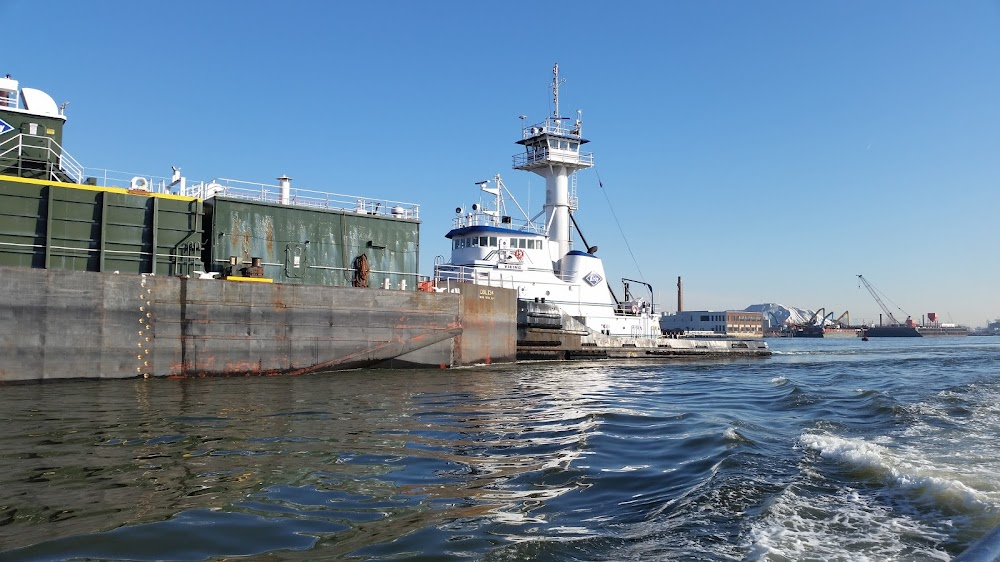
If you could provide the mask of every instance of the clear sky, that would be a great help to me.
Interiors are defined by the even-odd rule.
[[[583,110],[583,129],[597,164],[580,175],[578,222],[612,278],[643,278],[655,286],[658,299],[673,309],[677,276],[683,276],[687,309],[736,309],[763,302],[849,313],[854,321],[877,319],[880,310],[855,277],[860,273],[915,319],[933,310],[945,320],[977,325],[1000,315],[1000,76],[1000,4],[994,1],[879,1],[422,2],[102,1],[0,0],[0,21],[5,22],[0,71],[70,104],[64,146],[84,166],[166,176],[175,164],[191,182],[221,177],[268,183],[287,173],[295,187],[413,202],[421,205],[421,273],[431,274],[434,256],[449,254],[446,234],[456,207],[479,199],[475,182],[500,174],[523,203],[538,211],[545,193],[541,177],[510,169],[523,113],[531,123],[550,115],[551,66],[561,65],[563,114]]]

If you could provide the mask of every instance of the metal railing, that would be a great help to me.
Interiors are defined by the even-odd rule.
[[[486,226],[504,228],[536,234],[546,234],[545,225],[526,219],[516,219],[512,217],[501,217],[494,212],[484,212],[478,211],[454,217],[452,225],[453,229],[477,226]]]
[[[539,147],[532,150],[513,155],[513,167],[518,168],[533,164],[551,161],[572,164],[578,164],[586,166],[593,166],[594,156],[592,152],[585,153],[581,152],[575,152],[570,150],[552,149],[547,147]]]
[[[0,169],[16,170],[17,175],[43,172],[47,179],[58,181],[68,178],[77,183],[105,187],[129,189],[140,186],[145,191],[164,194],[170,193],[203,199],[207,199],[216,195],[253,201],[337,210],[362,214],[417,220],[419,216],[419,205],[414,203],[294,188],[290,188],[286,197],[280,186],[223,178],[186,185],[184,180],[99,168],[85,168],[69,154],[52,138],[24,133],[19,133],[0,143]]]
[[[131,172],[98,168],[83,168],[85,183],[97,186],[127,189],[132,188],[133,181],[138,179],[145,180],[146,190],[155,193],[170,193],[170,181],[167,177],[147,175]]]
[[[18,133],[0,144],[0,166],[7,168],[16,168],[20,176],[25,170],[39,171],[24,165],[29,162],[43,163],[47,179],[57,181],[61,179],[57,172],[61,172],[66,176],[79,183],[83,178],[83,167],[71,156],[52,138],[46,136]],[[26,155],[25,150],[38,150],[40,154],[33,156]]]
[[[534,137],[540,134],[545,133],[562,136],[567,136],[580,137],[580,126],[579,122],[567,119],[551,117],[547,117],[543,122],[524,127],[522,129],[522,140]],[[565,126],[563,122],[570,122],[572,126]]]
[[[516,284],[511,275],[505,276],[501,270],[491,269],[482,267],[447,264],[437,264],[434,268],[434,280],[460,282],[491,286],[515,288]],[[540,286],[565,287],[565,285],[556,282],[530,281],[532,285]],[[560,274],[552,273],[558,281],[567,282],[572,282],[575,276],[568,274]]]
[[[419,204],[405,202],[295,188],[289,188],[287,197],[284,196],[280,186],[223,178],[219,178],[208,182],[201,182],[187,186],[183,195],[205,199],[217,196],[228,197],[253,201],[337,210],[369,215],[388,216],[396,218],[419,219]]]

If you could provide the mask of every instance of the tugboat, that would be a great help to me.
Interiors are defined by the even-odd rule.
[[[491,286],[515,289],[517,296],[517,359],[650,358],[669,356],[739,355],[762,356],[771,354],[766,342],[752,340],[688,338],[676,335],[666,336],[661,332],[651,284],[625,279],[622,299],[610,288],[601,258],[596,257],[597,246],[588,246],[572,214],[579,207],[576,192],[576,171],[594,166],[594,153],[580,151],[589,141],[582,136],[582,120],[580,111],[573,120],[560,116],[559,95],[559,64],[553,66],[552,88],[554,113],[540,122],[526,127],[522,118],[521,138],[515,142],[525,148],[513,157],[513,169],[536,173],[546,179],[546,198],[542,210],[530,219],[497,174],[492,180],[477,182],[482,192],[492,196],[489,204],[475,203],[468,210],[457,206],[452,229],[445,235],[451,242],[451,259],[435,265],[434,286],[437,291],[453,290],[457,283],[481,284],[480,294],[488,298]],[[573,249],[572,228],[576,227],[585,250]],[[524,218],[516,218],[507,212],[508,197]],[[632,294],[629,283],[646,288],[641,296]]]

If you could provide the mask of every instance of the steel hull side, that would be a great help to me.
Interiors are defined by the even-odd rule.
[[[916,328],[907,326],[874,326],[863,330],[863,335],[869,337],[923,337]]]
[[[0,267],[0,381],[75,378],[122,378],[140,376],[272,375],[317,373],[374,365],[385,360],[455,338],[462,332],[459,295],[337,287],[268,284]],[[439,345],[440,351],[426,355],[427,365],[448,364],[447,345]]]

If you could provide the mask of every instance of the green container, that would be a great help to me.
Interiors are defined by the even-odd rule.
[[[212,271],[224,271],[234,256],[240,267],[250,264],[252,258],[261,258],[265,276],[278,282],[337,286],[366,285],[370,287],[383,287],[387,279],[391,288],[414,289],[418,278],[419,248],[419,220],[324,209],[315,209],[216,197],[205,202],[209,234],[207,258]],[[367,261],[367,275],[363,264]]]
[[[203,203],[193,198],[166,195],[133,194],[121,189],[91,187],[22,178],[0,177],[0,265],[101,272],[152,273],[163,275],[183,275],[202,269]]]

